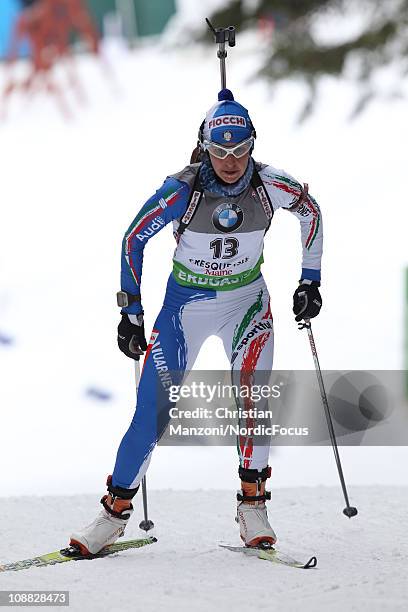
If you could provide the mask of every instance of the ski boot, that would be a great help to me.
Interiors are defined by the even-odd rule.
[[[78,549],[83,555],[95,554],[108,545],[113,543],[124,534],[125,528],[133,511],[131,500],[136,493],[139,487],[132,489],[128,489],[112,486],[112,477],[108,475],[107,484],[108,494],[102,497],[101,502],[103,509],[92,523],[81,530],[73,533],[70,540],[70,546]]]
[[[277,539],[275,534],[268,521],[267,512],[265,501],[271,498],[271,493],[265,490],[265,484],[267,479],[271,474],[271,468],[268,466],[261,471],[250,469],[239,468],[239,475],[241,479],[241,484],[242,490],[237,492],[237,499],[238,501],[236,522],[239,523],[240,531],[240,536],[247,547],[271,548]]]

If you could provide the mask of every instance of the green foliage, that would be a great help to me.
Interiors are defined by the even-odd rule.
[[[337,77],[344,75],[350,59],[354,59],[353,69],[360,88],[360,96],[354,112],[360,112],[376,93],[373,80],[378,69],[393,63],[398,65],[401,77],[396,79],[394,94],[398,92],[398,86],[408,70],[408,0],[261,0],[255,3],[244,0],[231,0],[225,7],[209,17],[215,27],[236,26],[238,45],[240,31],[259,29],[261,22],[269,27],[269,36],[265,51],[265,60],[258,74],[275,84],[293,78],[300,79],[308,84],[309,94],[303,114],[307,114],[312,107],[320,77],[326,75]],[[327,22],[330,31],[335,32],[336,20],[341,20],[343,39],[338,41],[336,36],[329,43],[327,35],[322,39],[321,32]],[[364,15],[360,29],[357,34],[354,27],[347,36],[347,19],[353,19],[357,13]],[[211,43],[211,36],[206,32],[199,39]]]

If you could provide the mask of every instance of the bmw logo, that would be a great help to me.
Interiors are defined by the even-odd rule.
[[[216,208],[212,216],[212,221],[215,228],[222,232],[227,233],[237,230],[241,226],[244,217],[242,209],[237,205],[233,203],[223,203]]]

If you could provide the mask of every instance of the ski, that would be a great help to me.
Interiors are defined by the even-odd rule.
[[[116,542],[106,547],[96,554],[92,555],[84,555],[75,548],[70,547],[32,558],[2,565],[0,565],[0,572],[11,571],[17,571],[31,568],[32,567],[43,567],[71,561],[90,560],[101,558],[126,550],[134,548],[139,548],[153,543],[158,540],[154,537],[130,540],[122,542]]]
[[[219,546],[234,552],[238,552],[261,559],[275,563],[282,564],[291,567],[302,569],[309,569],[317,566],[317,558],[313,555],[306,563],[298,561],[290,556],[278,550],[271,547],[269,548],[262,548],[239,546],[233,546],[221,544]]]

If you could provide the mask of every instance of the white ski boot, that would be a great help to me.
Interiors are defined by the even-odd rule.
[[[108,494],[102,497],[101,502],[103,509],[92,523],[82,529],[72,534],[70,540],[70,546],[76,547],[85,555],[98,553],[102,549],[115,541],[124,534],[125,528],[133,511],[131,500],[137,491],[137,489],[125,489],[111,486],[111,477],[108,477]],[[117,496],[119,492],[123,497]]]
[[[265,485],[266,479],[271,475],[271,468],[268,467],[261,471],[245,469],[240,467],[239,472],[242,490],[237,492],[237,498],[238,502],[236,519],[240,528],[240,536],[247,547],[264,547],[272,546],[278,538],[269,523],[265,501],[270,499],[270,492],[265,491]]]

